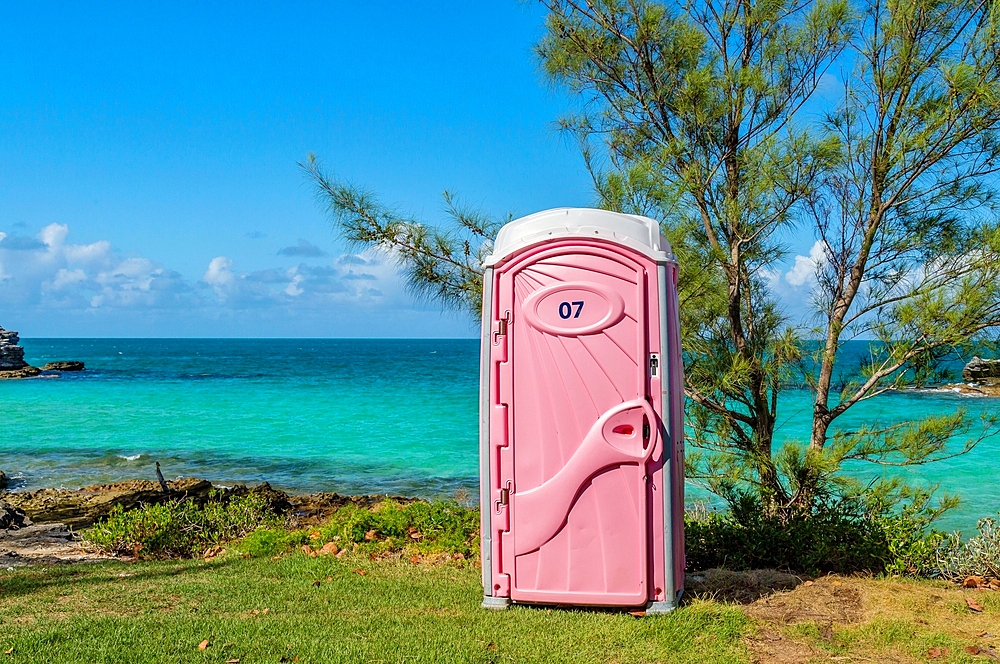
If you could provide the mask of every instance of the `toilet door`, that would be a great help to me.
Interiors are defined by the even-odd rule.
[[[511,312],[510,347],[512,477],[510,483],[510,531],[503,536],[503,567],[511,576],[511,597],[515,600],[552,603],[642,605],[648,600],[649,553],[649,489],[646,463],[656,447],[659,426],[648,396],[647,283],[651,270],[628,252],[595,242],[582,246],[578,243],[543,248],[501,277],[504,308]]]

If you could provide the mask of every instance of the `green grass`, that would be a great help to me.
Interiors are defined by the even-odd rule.
[[[669,615],[638,619],[623,613],[518,607],[501,613],[482,610],[478,570],[465,564],[416,565],[397,561],[373,561],[357,556],[312,558],[297,552],[276,560],[230,556],[206,562],[198,560],[99,564],[0,571],[0,654],[0,663],[71,662],[271,662],[287,661],[312,662],[711,662],[718,664],[749,661],[742,636],[753,629],[752,623],[736,608],[698,601]],[[210,641],[207,650],[197,649],[202,640]]]

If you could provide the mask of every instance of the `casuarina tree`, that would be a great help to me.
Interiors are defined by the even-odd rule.
[[[964,412],[905,424],[885,423],[849,430],[835,427],[836,419],[857,403],[890,389],[936,378],[946,357],[968,343],[984,341],[1000,322],[1000,240],[990,212],[1000,121],[998,10],[989,2],[954,2],[740,1],[669,3],[636,0],[552,1],[538,54],[547,77],[580,96],[582,111],[559,122],[580,144],[601,207],[655,217],[680,258],[682,326],[691,446],[689,474],[726,497],[753,495],[763,509],[777,514],[807,512],[834,491],[853,491],[839,469],[846,459],[904,465],[922,463],[971,448],[990,428],[970,421]],[[481,262],[501,220],[459,208],[446,194],[451,227],[435,227],[401,216],[366,192],[327,176],[313,159],[303,165],[338,227],[350,241],[384,250],[400,265],[414,290],[478,315]],[[818,243],[813,319],[804,325],[801,313],[781,309],[770,284],[786,252],[785,242],[808,231]],[[779,446],[775,442],[780,390],[803,380],[816,394],[811,438]],[[861,372],[844,369],[843,342],[858,337],[877,340]],[[845,97],[832,109],[816,109],[815,93],[822,80],[842,83]],[[967,435],[957,450],[947,446],[956,433]]]

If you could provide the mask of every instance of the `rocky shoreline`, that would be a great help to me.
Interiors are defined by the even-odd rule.
[[[948,385],[944,387],[960,394],[971,396],[1000,396],[1000,359],[985,359],[975,356],[964,368],[962,374],[963,383]]]
[[[29,365],[24,359],[24,350],[19,344],[19,336],[17,332],[8,330],[0,327],[0,379],[12,379],[37,377],[48,372],[55,376],[64,371],[69,372],[82,371],[86,368],[83,362],[75,361],[61,361],[48,363],[40,368]]]
[[[301,528],[322,523],[336,510],[349,504],[367,508],[389,497],[400,502],[409,503],[417,499],[394,496],[346,496],[329,492],[293,495],[274,489],[267,482],[254,486],[217,487],[205,479],[182,478],[167,482],[168,491],[164,492],[158,482],[137,480],[90,486],[75,490],[46,488],[26,491],[3,491],[0,486],[0,566],[79,562],[103,559],[100,555],[82,548],[77,530],[86,528],[106,517],[117,505],[127,510],[174,500],[191,500],[202,505],[211,500],[226,501],[233,497],[254,493],[267,499],[276,513],[285,517],[290,527]]]

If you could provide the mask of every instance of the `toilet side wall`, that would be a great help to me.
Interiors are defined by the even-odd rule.
[[[484,272],[481,337],[480,390],[479,431],[480,439],[480,491],[482,580],[485,596],[493,596],[492,533],[491,478],[490,447],[490,367],[491,335],[493,315],[493,268],[487,268]]]

